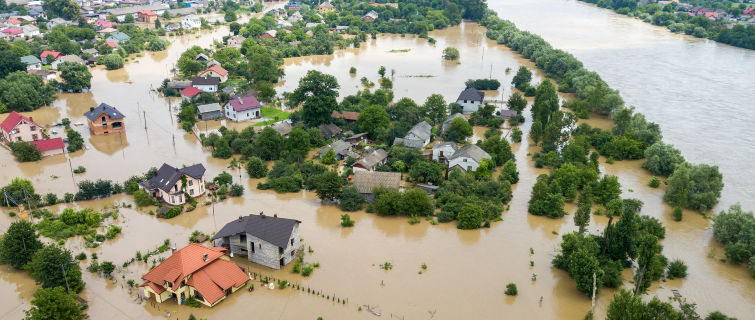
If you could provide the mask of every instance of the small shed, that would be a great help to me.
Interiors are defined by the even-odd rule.
[[[421,184],[417,184],[416,187],[425,191],[429,193],[430,194],[435,194],[435,193],[439,188],[439,186],[430,184],[420,183]]]
[[[209,104],[197,106],[197,115],[198,119],[203,120],[208,120],[220,118],[222,117],[222,112],[221,107],[219,103],[213,103]]]

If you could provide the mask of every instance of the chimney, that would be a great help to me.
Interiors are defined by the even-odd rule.
[[[277,213],[276,214],[275,212],[274,217],[277,217]]]
[[[32,123],[33,121],[33,117],[30,116],[29,118]]]
[[[238,221],[241,222],[242,220],[242,216],[239,216],[239,217]]]
[[[91,113],[94,109],[94,107],[90,107],[90,111]]]
[[[205,263],[208,259],[208,254],[205,253],[203,256],[203,260]]]

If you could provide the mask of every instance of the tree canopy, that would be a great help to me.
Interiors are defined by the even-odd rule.
[[[330,123],[332,111],[336,109],[339,85],[335,77],[315,70],[309,70],[307,75],[299,80],[299,85],[289,97],[289,101],[291,105],[296,106],[303,103],[302,116],[301,114],[302,121],[308,124],[316,126],[323,123]]]

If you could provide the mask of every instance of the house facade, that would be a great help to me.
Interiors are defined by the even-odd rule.
[[[189,86],[180,91],[181,97],[182,95],[182,100],[184,100],[191,101],[192,100],[203,91],[192,86]]]
[[[44,50],[40,56],[41,61],[47,64],[51,63],[60,57],[63,56],[61,52],[51,51]],[[47,57],[49,56],[52,56],[53,60],[52,61],[48,61]]]
[[[484,96],[484,92],[478,90],[474,88],[468,88],[461,92],[456,102],[462,106],[464,114],[470,114],[478,110],[483,104]]]
[[[40,35],[40,32],[38,27],[33,25],[23,25],[25,26],[21,26],[21,30],[23,30],[23,34],[28,37],[35,37]]]
[[[213,307],[232,293],[243,287],[250,280],[249,276],[226,255],[227,250],[223,248],[209,248],[197,243],[192,243],[177,251],[143,276],[144,283],[139,286],[143,289],[144,297],[150,300],[153,296],[159,304],[170,299],[182,304],[190,297],[209,307]]]
[[[329,12],[333,12],[335,11],[335,7],[329,2],[324,2],[319,5],[318,4],[317,10],[319,14],[324,14]]]
[[[377,18],[378,20],[379,14],[374,10],[372,10],[363,16],[363,20],[368,21],[375,21]]]
[[[337,140],[318,151],[319,157],[322,158],[328,151],[328,150],[332,149],[336,155],[336,160],[342,160],[351,156],[352,152],[351,152],[353,145],[349,143],[342,140]]]
[[[243,42],[246,38],[240,35],[236,35],[229,38],[228,38],[227,42],[227,46],[236,48],[237,49],[241,49],[242,45]]]
[[[237,122],[261,117],[261,105],[255,97],[250,96],[248,97],[243,97],[231,100],[225,104],[224,109],[226,118]]]
[[[432,160],[445,164],[448,162],[448,158],[454,155],[458,149],[458,145],[454,142],[443,142],[445,143],[440,143],[433,146],[432,151]]]
[[[422,121],[416,125],[406,134],[404,138],[394,138],[394,144],[402,143],[408,148],[422,149],[430,143],[432,134],[432,126],[426,122]]]
[[[197,116],[199,120],[209,120],[221,118],[223,115],[221,107],[219,103],[213,103],[209,104],[197,106]]]
[[[65,20],[60,18],[55,18],[45,23],[48,30],[52,30],[55,26],[62,24],[68,25],[72,25],[74,24],[70,21]]]
[[[37,146],[37,147],[41,152],[44,157],[48,156],[52,156],[62,154],[64,154],[65,145],[61,137],[43,140],[32,141],[31,143]]]
[[[130,37],[126,34],[121,32],[112,33],[112,34],[106,38],[106,42],[112,42],[118,44],[121,42],[125,41],[130,40]]]
[[[362,143],[369,143],[369,139],[368,141],[367,136],[368,133],[364,133],[354,134],[344,138],[345,141],[351,143],[355,145],[361,142]]]
[[[66,55],[68,56],[63,56],[55,60],[51,65],[51,69],[55,70],[59,70],[59,65],[62,63],[67,62],[74,63],[85,64],[85,61],[79,57],[75,55]]]
[[[28,56],[23,56],[20,58],[22,62],[26,64],[27,66],[27,71],[32,70],[41,70],[41,68],[42,62],[36,57],[32,55],[26,55]]]
[[[220,83],[225,83],[228,79],[228,75],[229,75],[228,71],[221,67],[217,65],[211,65],[205,70],[199,73],[198,76],[203,77],[216,77],[220,79]]]
[[[150,10],[144,10],[137,12],[137,20],[143,22],[154,23],[154,22],[157,18],[158,17],[156,13]]]
[[[249,261],[263,265],[277,270],[296,259],[296,253],[301,247],[299,226],[302,221],[278,217],[277,214],[268,217],[262,212],[258,215],[250,215],[242,217],[227,224],[213,236],[212,240],[236,255],[246,255]]]
[[[13,110],[10,114],[0,125],[2,132],[2,137],[5,143],[23,141],[29,142],[43,139],[42,127],[34,122],[32,118],[24,116]]]
[[[447,158],[449,169],[453,169],[454,167],[458,167],[464,170],[465,172],[476,171],[479,167],[483,159],[493,159],[490,155],[479,147],[475,145],[469,145],[458,150],[451,156]]]
[[[185,195],[195,198],[200,196],[206,192],[205,185],[204,174],[206,170],[202,164],[196,164],[191,166],[178,169],[167,164],[163,164],[154,177],[148,181],[144,181],[140,185],[154,196],[171,206],[183,205],[186,202]],[[184,177],[186,181],[184,190],[183,182]]]
[[[87,118],[90,131],[96,135],[120,132],[125,132],[125,126],[123,122],[125,116],[115,108],[102,102],[97,108],[90,108],[90,111],[84,114]]]
[[[190,15],[182,17],[181,22],[181,26],[185,29],[190,29],[188,30],[195,28],[199,29],[201,26],[201,19],[198,17],[194,15]]]
[[[220,78],[214,77],[210,77],[207,76],[203,77],[192,77],[192,86],[204,92],[213,93],[217,92],[220,82]]]

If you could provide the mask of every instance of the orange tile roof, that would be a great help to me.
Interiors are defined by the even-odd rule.
[[[206,71],[213,71],[217,73],[219,75],[224,76],[228,74],[228,71],[221,67],[217,65],[212,65],[212,66],[205,70]]]
[[[140,287],[149,286],[153,291],[159,295],[160,294],[166,290],[164,287],[156,285],[155,283],[151,282],[147,282],[141,285],[140,286]]]
[[[172,289],[176,290],[180,287],[180,283],[182,279],[214,261],[224,254],[216,251],[202,245],[193,243],[179,250],[163,262],[143,276],[142,279],[162,285],[166,282],[173,282]],[[203,258],[204,254],[207,254],[208,258],[205,262]]]
[[[217,259],[205,267],[195,272],[187,282],[187,285],[194,287],[210,304],[213,304],[225,296],[224,291],[232,287],[237,288],[249,281],[249,277],[233,262],[222,259]]]

